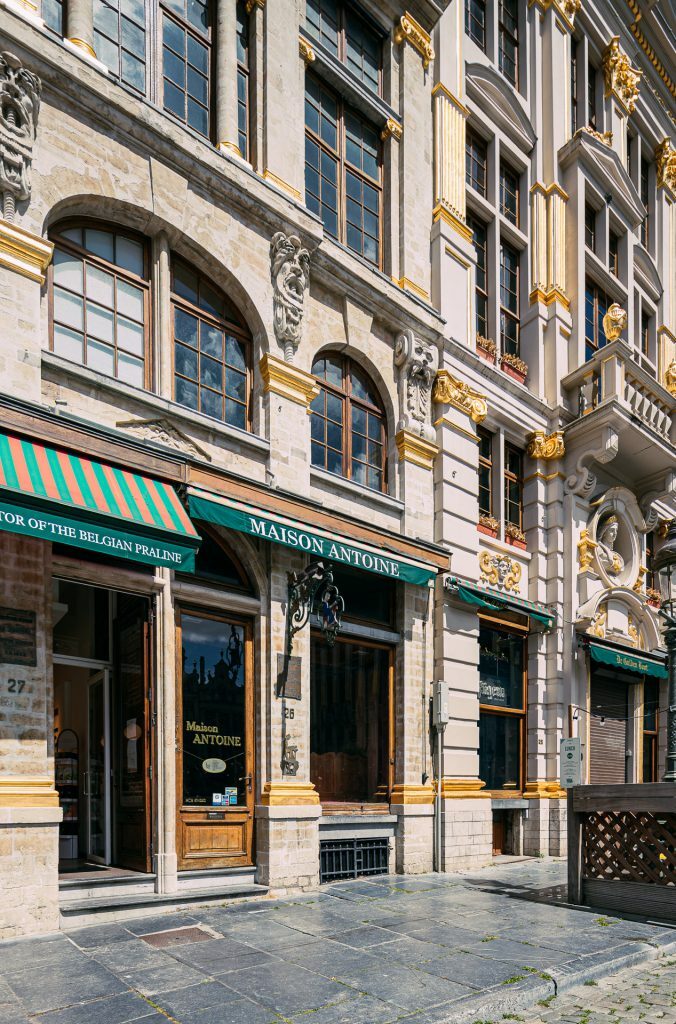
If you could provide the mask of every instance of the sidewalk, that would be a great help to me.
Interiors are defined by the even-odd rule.
[[[166,1024],[167,1020],[189,1024],[388,1024],[397,1020],[418,1024],[484,1024],[527,1009],[586,982],[676,951],[676,929],[631,922],[555,905],[565,878],[564,863],[531,861],[461,875],[395,876],[337,884],[303,896],[249,902],[100,925],[42,939],[0,944],[0,1023],[9,1024]]]

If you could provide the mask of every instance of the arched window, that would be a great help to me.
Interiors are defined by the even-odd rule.
[[[172,258],[172,298],[174,349],[174,398],[180,404],[242,429],[250,429],[251,359],[251,341],[242,319],[223,294],[204,277],[178,258]]]
[[[311,457],[313,465],[377,490],[384,490],[386,482],[386,432],[384,411],[375,387],[367,375],[350,359],[336,355],[326,355],[315,360],[311,370],[321,383],[321,389],[311,406]]]
[[[51,271],[51,346],[54,352],[76,362],[139,387],[148,386],[149,269],[146,243],[140,236],[93,222],[75,224],[71,222],[57,227],[50,235],[55,247]]]
[[[210,585],[219,586],[253,594],[253,588],[245,571],[234,553],[227,548],[221,538],[204,523],[200,521],[199,530],[202,540],[196,555],[194,572],[185,577],[192,582],[204,582]]]

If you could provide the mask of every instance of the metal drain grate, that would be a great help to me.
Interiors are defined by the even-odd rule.
[[[199,927],[193,926],[194,927],[186,926],[186,927],[157,932],[138,936],[151,946],[160,949],[179,945],[213,940],[214,936]]]
[[[320,842],[320,883],[330,882],[366,876],[387,874],[389,866],[388,862],[389,842],[387,838],[370,839],[325,840]]]

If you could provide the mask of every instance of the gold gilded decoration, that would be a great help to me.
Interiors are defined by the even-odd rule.
[[[439,370],[436,375],[432,395],[432,401],[441,404],[448,404],[468,415],[474,423],[479,424],[485,419],[488,411],[486,397],[465,383],[456,378],[446,370]]]
[[[435,797],[435,791],[432,785],[400,784],[395,784],[390,797],[390,804],[399,805],[430,805],[434,803]]]
[[[265,0],[246,0],[246,13],[251,14],[255,7],[257,7],[262,10],[265,5]]]
[[[629,26],[636,39],[672,96],[676,99],[676,83],[672,80],[652,47],[639,27],[638,23],[642,16],[636,0],[627,0],[628,4],[636,20]],[[672,121],[674,120],[672,114],[667,110]],[[662,106],[664,106],[657,92],[656,94],[660,100]]]
[[[535,780],[526,782],[523,798],[532,799],[558,799],[567,797],[566,791],[561,789],[559,782],[556,780]]]
[[[405,276],[397,280],[393,278],[396,285],[400,288],[411,292],[416,295],[424,301],[429,301],[429,293],[423,288]]]
[[[93,47],[87,42],[77,37],[70,37],[68,40],[73,46],[86,54],[93,59],[97,59],[96,53]]]
[[[511,539],[525,544],[526,540],[526,534],[515,524],[511,523],[507,523],[505,527],[505,535]]]
[[[507,353],[502,353],[501,358],[502,362],[505,363],[524,376],[527,376],[528,372],[528,365],[519,357],[515,355]]]
[[[578,137],[582,133],[588,134],[600,142],[609,147],[612,147],[613,135],[612,129],[602,133],[588,126],[583,126],[577,130],[574,137]]]
[[[602,321],[604,333],[607,341],[612,342],[618,339],[627,326],[627,312],[617,303],[612,303],[609,307],[607,312],[604,316]]]
[[[479,518],[479,525],[497,534],[499,527],[499,521],[494,517],[484,513],[480,513]]]
[[[586,632],[590,635],[599,638],[604,638],[605,636],[607,617],[607,610],[599,608],[595,614]]]
[[[403,127],[399,122],[392,118],[388,118],[385,125],[380,134],[381,140],[384,141],[391,137],[398,142],[402,137],[403,131]]]
[[[488,354],[494,359],[496,355],[497,347],[493,340],[485,337],[478,332],[476,335],[476,346]]]
[[[319,795],[312,783],[308,783],[284,781],[266,782],[261,798],[261,803],[266,806],[290,806],[319,805],[320,801]]]
[[[316,53],[310,44],[301,36],[299,39],[299,51],[300,55],[307,65],[316,61]]]
[[[464,799],[491,798],[490,792],[485,791],[485,782],[478,779],[442,778],[441,783],[441,795],[443,799]]]
[[[639,84],[642,74],[640,70],[633,68],[628,56],[621,50],[619,36],[613,36],[603,55],[602,62],[605,84],[605,92],[606,98],[613,93],[628,113],[633,113],[639,93]]]
[[[459,214],[453,210],[448,202],[444,201],[440,201],[433,209],[433,222],[435,223],[440,220],[447,224],[459,233],[462,237],[471,242],[473,239],[473,233]]]
[[[667,367],[665,371],[664,378],[665,387],[669,391],[671,395],[676,396],[676,358]]]
[[[394,32],[394,41],[398,44],[408,41],[422,57],[425,71],[435,56],[430,36],[414,18],[408,12],[401,16]]]
[[[522,572],[522,568],[520,564],[506,555],[496,554],[492,555],[487,551],[482,551],[479,560],[481,572],[481,582],[498,587],[510,592],[519,593],[519,588]]]
[[[577,545],[579,567],[581,572],[585,572],[589,571],[592,565],[595,550],[597,547],[597,543],[591,539],[587,529],[583,529],[580,535],[580,539]]]
[[[52,778],[17,776],[5,776],[0,779],[0,808],[34,808],[59,807],[59,796],[54,787],[54,782]]]
[[[283,191],[287,192],[293,199],[300,200],[301,196],[300,192],[269,169],[265,168],[262,175],[263,179],[270,182]]]
[[[670,137],[666,137],[656,148],[655,152],[657,183],[657,187],[666,187],[676,194],[676,150],[671,145]]]
[[[233,142],[227,141],[222,141],[218,143],[217,148],[218,150],[228,152],[232,152],[241,158],[243,154],[242,154],[241,150],[237,144]]]
[[[581,0],[529,0],[529,7],[536,6],[544,12],[551,8],[558,12],[563,17],[566,24],[569,28],[573,28],[575,17],[581,6]]]
[[[45,279],[44,272],[51,261],[53,250],[53,244],[40,236],[14,224],[0,219],[0,265],[38,283],[43,284]]]
[[[632,587],[633,591],[639,594],[643,593],[644,582],[644,578],[647,572],[647,567],[640,565],[638,571],[637,578]]]
[[[310,403],[319,393],[320,388],[313,376],[295,365],[265,352],[260,361],[260,369],[264,384],[264,392],[271,392],[281,395],[297,404],[303,405],[309,410]]]
[[[661,595],[659,591],[653,588],[646,588],[646,599],[649,604],[659,607],[661,604]]]
[[[659,524],[657,531],[658,537],[661,539],[665,539],[667,536],[671,520],[667,519],[660,519]]]
[[[565,447],[563,435],[563,431],[556,431],[547,436],[543,430],[536,430],[530,436],[527,449],[527,453],[531,458],[549,460],[557,459],[563,457],[565,453]]]
[[[434,461],[439,449],[437,445],[421,436],[403,428],[394,436],[400,461],[408,461],[425,469],[432,470]]]
[[[642,643],[639,629],[636,624],[630,612],[628,615],[628,620],[627,633],[633,646],[637,648],[642,648]]]

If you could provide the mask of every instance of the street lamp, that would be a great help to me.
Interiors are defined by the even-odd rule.
[[[658,573],[661,597],[660,616],[665,620],[665,629],[664,633],[668,659],[668,698],[666,766],[663,782],[676,782],[676,612],[674,594],[676,583],[676,517],[670,523],[666,540],[655,557],[654,562],[654,570]]]

